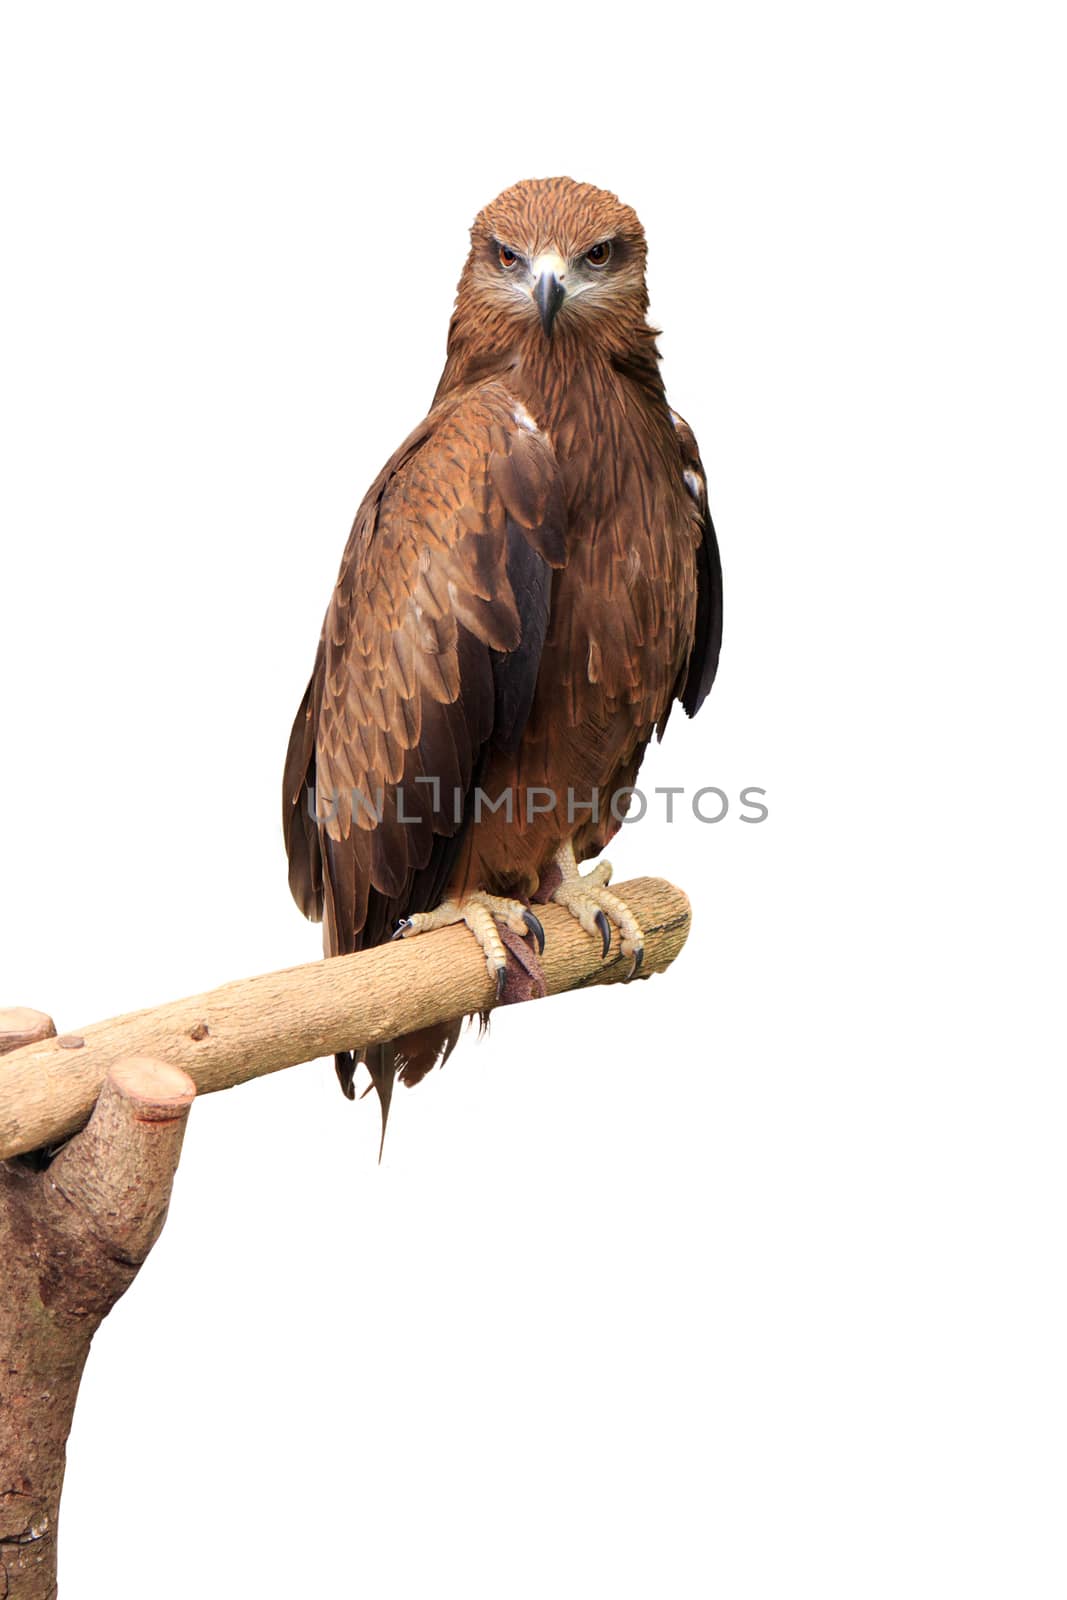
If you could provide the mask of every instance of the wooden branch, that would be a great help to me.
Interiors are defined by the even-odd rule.
[[[216,1090],[293,1064],[493,1007],[495,995],[481,952],[464,928],[453,928],[352,956],[264,975],[57,1037],[50,1017],[27,1010],[0,1011],[0,1541],[0,1600],[56,1600],[57,1526],[68,1436],[83,1368],[95,1331],[135,1276],[163,1227],[190,1104],[198,1090]],[[631,966],[616,951],[603,961],[599,944],[559,907],[539,907],[548,941],[541,963],[547,994],[626,978]],[[638,880],[619,889],[645,930],[644,976],[668,967],[686,940],[691,915],[685,894],[660,880]],[[43,1167],[9,1158],[59,1142],[87,1122]]]
[[[0,1164],[0,1257],[4,1291],[0,1301],[0,1594],[7,1600],[54,1600],[56,1593],[56,1536],[67,1440],[84,1365],[95,1330],[135,1277],[162,1228],[195,1085],[182,1070],[147,1058],[118,1062],[109,1073],[87,1127],[64,1148],[44,1172],[20,1163]],[[39,1013],[0,1013],[0,1051],[21,1032],[38,1039],[55,1033],[50,1020]]]
[[[493,1008],[495,995],[481,952],[465,928],[454,927],[356,954],[241,980],[203,994],[79,1029],[76,1033],[25,1042],[0,1060],[0,1160],[56,1142],[83,1125],[112,1066],[129,1056],[151,1056],[184,1069],[201,1092],[210,1092],[340,1050],[391,1039],[418,1028]],[[619,955],[615,940],[605,961],[599,947],[561,907],[537,906],[547,934],[542,964],[548,994],[627,978],[631,963]],[[666,969],[684,944],[690,924],[690,904],[681,890],[659,879],[638,879],[617,887],[645,931],[644,976]],[[8,1013],[0,1028],[17,1033],[28,1014]]]

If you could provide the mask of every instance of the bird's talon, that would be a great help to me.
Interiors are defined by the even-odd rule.
[[[607,958],[610,950],[612,924],[618,929],[619,952],[625,957],[633,957],[633,963],[626,981],[641,971],[643,935],[639,924],[626,904],[605,887],[611,875],[611,864],[602,859],[587,875],[579,873],[572,842],[559,847],[554,859],[563,880],[549,898],[564,906],[591,937],[599,930],[602,944],[602,960]]]
[[[411,930],[412,922],[410,918],[406,918],[399,921],[391,937],[391,942],[401,939]]]
[[[503,999],[507,975],[507,971],[506,967],[501,967],[495,970],[496,988],[496,1002],[499,1003]]]
[[[644,959],[644,948],[642,944],[635,950],[633,956],[633,963],[629,974],[626,981],[628,982],[638,977],[642,967]]]
[[[523,911],[523,918],[527,929],[535,943],[538,955],[543,954],[545,947],[545,934],[543,926],[540,921],[529,909]]]

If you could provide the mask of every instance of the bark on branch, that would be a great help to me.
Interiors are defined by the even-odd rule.
[[[359,1045],[386,1040],[424,1026],[492,1008],[495,996],[480,950],[464,927],[455,927],[352,955],[245,979],[200,995],[81,1028],[77,1032],[34,1042],[18,1036],[17,1047],[0,1060],[0,1160],[58,1141],[83,1126],[112,1067],[124,1058],[147,1055],[184,1069],[201,1093],[227,1088],[248,1079]],[[613,946],[605,961],[599,947],[561,907],[537,907],[547,933],[542,965],[548,994],[626,978],[632,965]],[[690,904],[682,891],[660,879],[637,879],[616,889],[644,927],[646,952],[642,976],[666,969],[684,944],[690,924]],[[23,1023],[8,1022],[8,1049]]]
[[[19,1162],[0,1163],[0,1261],[4,1283],[0,1309],[0,1600],[53,1600],[56,1595],[56,1536],[67,1441],[83,1367],[97,1327],[134,1278],[162,1228],[195,1084],[179,1068],[141,1057],[112,1065],[87,1127],[41,1172]],[[39,1040],[55,1033],[50,1019],[34,1012],[0,1012],[0,1052],[9,1038],[22,1033]]]

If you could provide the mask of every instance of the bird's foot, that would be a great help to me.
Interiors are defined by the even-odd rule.
[[[607,888],[613,872],[610,863],[604,859],[584,875],[579,872],[572,844],[568,842],[556,852],[555,863],[562,881],[550,896],[551,900],[567,909],[588,934],[602,938],[602,957],[607,957],[610,946],[612,924],[618,929],[621,953],[633,960],[627,980],[639,975],[644,957],[644,934],[638,922],[624,902]]]
[[[447,899],[433,911],[414,914],[400,922],[392,937],[396,939],[427,932],[463,922],[476,939],[485,956],[487,968],[496,985],[497,1001],[503,997],[507,975],[508,955],[496,923],[500,922],[513,933],[532,938],[539,953],[543,952],[545,940],[543,926],[533,912],[517,900],[474,891],[461,900]]]

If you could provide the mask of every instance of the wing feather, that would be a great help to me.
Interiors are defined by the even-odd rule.
[[[709,508],[705,474],[695,437],[686,422],[673,413],[686,483],[701,512],[702,535],[697,551],[697,607],[694,640],[684,681],[678,695],[688,715],[695,716],[712,687],[717,671],[721,647],[723,618],[723,591],[721,562],[716,535]]]
[[[325,918],[326,951],[343,953],[386,938],[398,916],[431,906],[441,897],[460,858],[474,787],[494,748],[515,748],[530,712],[549,614],[552,569],[565,558],[564,504],[554,450],[498,379],[442,401],[393,457],[366,496],[353,525],[324,625],[315,669],[294,723],[284,779],[285,832],[292,892],[307,915]]]

